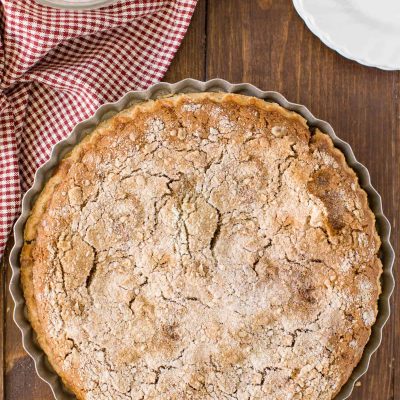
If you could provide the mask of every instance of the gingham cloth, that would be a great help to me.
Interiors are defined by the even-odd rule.
[[[36,4],[34,0],[0,0],[0,231],[0,260],[13,223],[20,209],[21,196],[32,183],[35,170],[48,159],[53,145],[67,136],[78,122],[89,117],[102,103],[116,100],[129,90],[145,88],[161,79],[166,71],[186,31],[196,4],[196,0],[121,0],[110,6],[98,10],[78,11],[56,10]]]

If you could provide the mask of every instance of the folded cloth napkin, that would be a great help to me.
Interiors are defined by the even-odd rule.
[[[33,0],[0,0],[0,243],[0,259],[13,223],[20,209],[21,194],[32,184],[34,171],[48,159],[52,146],[69,134],[76,123],[89,117],[102,103],[116,100],[129,90],[143,89],[160,80],[166,71],[186,31],[196,4],[196,0],[121,0],[110,6],[96,10],[84,11],[57,10],[39,5]]]

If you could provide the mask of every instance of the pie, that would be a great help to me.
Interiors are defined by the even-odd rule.
[[[25,229],[25,241],[21,257],[22,282],[29,318],[39,343],[56,372],[78,399],[92,400],[189,399],[319,399],[332,399],[346,382],[361,357],[376,318],[382,267],[379,257],[380,241],[367,197],[340,150],[335,148],[329,136],[309,126],[300,115],[259,99],[235,94],[200,93],[178,95],[137,104],[99,125],[62,160],[35,203]]]

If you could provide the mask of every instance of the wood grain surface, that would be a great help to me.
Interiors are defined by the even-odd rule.
[[[318,117],[330,122],[339,136],[350,143],[357,158],[369,168],[373,185],[382,195],[385,212],[393,226],[392,240],[397,254],[399,250],[400,142],[400,72],[388,72],[362,66],[339,55],[322,44],[306,27],[295,11],[290,0],[199,0],[190,28],[164,80],[172,82],[189,77],[203,80],[218,77],[234,82],[250,82],[263,89],[279,91],[291,101],[304,104]],[[50,388],[37,377],[33,363],[23,350],[21,343],[21,335],[12,320],[12,300],[7,287],[11,275],[6,253],[0,269],[0,340],[3,346],[0,355],[0,362],[4,367],[0,379],[0,400],[53,400]],[[351,396],[350,400],[400,400],[400,290],[396,290],[392,300],[392,316],[384,330],[382,345],[372,359],[368,373],[363,377]]]

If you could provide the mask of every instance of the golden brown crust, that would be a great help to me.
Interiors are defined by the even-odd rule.
[[[21,277],[31,323],[49,360],[66,385],[81,399],[131,398],[143,388],[142,398],[193,398],[262,398],[281,399],[290,394],[292,398],[331,399],[346,381],[360,358],[376,317],[381,264],[377,255],[380,244],[366,194],[360,187],[355,174],[328,136],[318,131],[311,135],[304,118],[275,104],[249,97],[229,94],[204,93],[178,96],[139,104],[103,123],[65,158],[38,198],[25,227],[25,243],[21,257]],[[127,333],[126,342],[120,336],[115,344],[103,329],[107,322],[96,312],[96,303],[108,310],[103,295],[106,291],[128,307],[122,311],[110,308],[120,318],[137,318],[135,323],[147,328],[139,334],[152,333],[142,349],[138,338]],[[184,271],[173,279],[185,289],[191,280],[208,289],[193,296],[171,293],[172,299],[162,293],[161,302],[155,293],[170,286],[156,280],[168,278],[175,269]],[[197,323],[208,325],[205,333],[210,350],[210,362],[199,357],[200,340],[193,332],[186,332],[188,315],[211,314]],[[217,292],[213,279],[222,287],[232,278],[226,289],[237,293],[238,301],[221,293],[225,302],[232,301],[232,311],[245,313],[238,320],[219,315],[213,300]],[[166,247],[153,249],[161,257],[155,262],[144,227],[156,238],[159,230]],[[161,227],[149,227],[149,206],[153,201],[155,220],[161,215]],[[146,271],[146,262],[155,269],[165,268],[165,272],[136,276],[134,270]],[[177,217],[176,228],[184,237],[175,238],[167,221]],[[97,275],[116,281],[112,291],[101,283]],[[157,316],[157,307],[177,317],[173,318]],[[96,202],[106,208],[98,217],[92,204]],[[142,377],[143,371],[153,369],[157,377]],[[220,272],[220,266],[231,268],[235,276]],[[183,354],[190,364],[174,365]],[[173,368],[179,382],[169,375],[168,368]],[[122,260],[134,262],[134,268],[122,265]],[[261,225],[254,239],[254,223]],[[243,325],[241,329],[231,332],[238,322]],[[269,301],[264,305],[261,293],[265,293]],[[251,283],[236,281],[250,276]],[[154,360],[146,360],[142,352],[149,354]],[[210,382],[204,382],[204,375],[213,377]],[[190,349],[197,345],[196,356]],[[255,298],[247,298],[251,289]],[[128,249],[120,243],[131,243]],[[114,207],[107,210],[107,201]],[[234,243],[233,250],[226,243]]]

